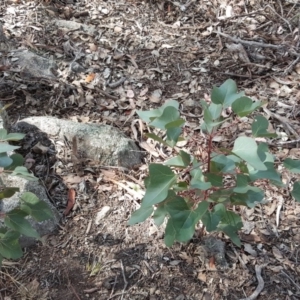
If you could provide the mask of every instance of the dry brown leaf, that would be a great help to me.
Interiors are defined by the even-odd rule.
[[[199,272],[197,276],[198,279],[203,282],[207,282],[207,278],[205,273],[203,272]]]
[[[159,103],[161,102],[162,90],[160,89],[158,89],[154,91],[153,92],[150,96],[149,99],[152,103]]]
[[[91,83],[95,78],[96,74],[95,73],[91,73],[87,75],[85,79],[86,84],[87,83]]]
[[[65,216],[69,214],[70,210],[74,207],[75,203],[75,199],[76,193],[74,189],[69,189],[68,194],[68,199],[67,206],[63,213]]]

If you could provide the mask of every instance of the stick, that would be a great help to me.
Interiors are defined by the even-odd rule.
[[[244,298],[239,300],[255,300],[259,295],[263,289],[264,287],[264,281],[261,275],[261,272],[264,265],[258,266],[260,265],[256,265],[255,268],[256,276],[258,281],[258,285],[254,292],[249,296],[250,297]]]

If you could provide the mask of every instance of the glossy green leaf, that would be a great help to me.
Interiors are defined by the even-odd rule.
[[[14,146],[4,142],[0,142],[0,153],[13,151],[14,150],[20,148],[19,146]]]
[[[294,183],[292,192],[291,193],[294,198],[297,202],[300,202],[300,182],[298,181]]]
[[[149,217],[150,217],[153,212],[153,208],[152,206],[148,207],[145,207],[145,208],[141,206],[140,208],[133,212],[128,222],[128,225],[132,225],[143,222],[144,221]]]
[[[181,167],[183,168],[189,166],[190,162],[191,162],[191,158],[190,154],[189,154],[182,150],[181,149],[178,155],[178,156],[172,158],[166,161],[164,164],[170,166]]]
[[[258,170],[267,170],[266,166],[264,164],[261,160],[258,154],[258,148],[257,144],[253,139],[248,137],[242,136],[243,137],[239,137],[235,140],[234,147],[232,151],[232,152],[244,160],[249,164]]]
[[[0,235],[0,255],[8,259],[17,259],[21,257],[23,253],[21,247],[19,243],[19,239],[20,235],[17,231],[8,230],[4,235]]]
[[[27,236],[32,237],[39,238],[39,234],[37,232],[25,218],[28,214],[25,212],[17,208],[18,209],[14,209],[6,214],[6,216],[4,220],[5,225],[10,228],[18,232]]]
[[[294,173],[300,173],[300,160],[293,159],[289,158],[286,158],[284,161],[284,166],[290,171]]]
[[[169,167],[164,165],[156,164],[150,164],[149,169],[149,182],[146,191],[145,195],[142,202],[142,207],[148,207],[163,201],[165,200],[168,194],[168,191],[172,185],[177,181],[177,177]]]
[[[150,123],[154,119],[162,115],[165,108],[171,106],[177,109],[179,108],[179,104],[178,102],[174,100],[170,100],[163,104],[160,108],[148,111],[139,111],[138,109],[137,113],[140,119],[141,119],[147,123]]]
[[[27,180],[34,181],[38,181],[38,178],[37,178],[32,174],[28,172],[28,169],[22,166],[17,166],[19,167],[16,167],[12,173],[12,176],[17,176],[23,178]]]
[[[34,218],[36,221],[40,222],[49,219],[53,218],[53,213],[49,206],[44,202],[40,200],[39,199],[36,195],[30,192],[24,192],[21,196],[20,198],[21,202],[20,209],[24,211]]]
[[[253,102],[252,99],[249,98],[245,96],[242,96],[234,101],[232,104],[232,108],[233,110],[238,116],[243,117],[248,115],[261,106],[263,104],[259,101]]]
[[[236,84],[233,80],[229,79],[228,79],[219,87],[214,87],[211,94],[211,99],[213,103],[223,105],[224,108],[231,106],[234,101],[244,95],[244,93],[237,93],[237,88]]]
[[[252,133],[254,137],[275,137],[278,135],[275,133],[271,133],[267,131],[269,126],[268,124],[268,120],[264,117],[260,115],[257,115],[254,120],[252,124]]]

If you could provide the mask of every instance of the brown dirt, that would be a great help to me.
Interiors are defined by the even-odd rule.
[[[109,124],[119,128],[138,142],[141,137],[134,134],[131,126],[137,117],[133,110],[156,107],[168,99],[177,99],[182,105],[182,112],[189,122],[184,133],[191,138],[187,148],[197,151],[196,155],[205,155],[205,144],[197,128],[201,112],[198,100],[208,96],[213,85],[219,85],[228,78],[236,79],[239,88],[249,96],[267,102],[267,109],[287,118],[283,122],[273,116],[270,120],[274,130],[290,135],[284,123],[290,123],[299,136],[299,82],[300,76],[299,51],[299,3],[295,1],[232,1],[228,5],[219,0],[209,1],[181,1],[187,10],[181,11],[176,1],[122,1],[80,0],[67,4],[57,1],[38,1],[6,0],[0,3],[0,16],[3,20],[4,33],[15,48],[22,46],[45,57],[54,56],[58,62],[59,80],[51,82],[34,79],[27,80],[20,70],[7,70],[0,73],[2,81],[9,79],[17,83],[9,95],[0,84],[0,99],[14,105],[8,112],[12,122],[24,117],[36,115],[48,115],[85,122]],[[176,244],[170,249],[163,244],[163,231],[154,227],[150,220],[133,227],[126,226],[129,216],[137,207],[137,201],[130,192],[130,183],[142,187],[148,163],[163,160],[163,155],[155,144],[152,151],[159,153],[157,159],[145,150],[145,164],[128,172],[84,162],[75,166],[71,159],[72,147],[54,139],[57,154],[54,158],[35,156],[36,162],[35,171],[46,165],[50,176],[41,176],[55,205],[63,212],[67,204],[68,189],[76,190],[76,205],[68,216],[64,217],[56,235],[44,237],[43,242],[25,251],[25,256],[17,262],[5,262],[0,274],[0,299],[51,299],[55,300],[92,299],[180,299],[241,299],[251,295],[259,284],[254,266],[263,265],[262,274],[264,288],[256,299],[300,299],[299,265],[300,221],[300,206],[285,192],[265,183],[267,204],[251,210],[240,209],[245,225],[241,233],[242,249],[237,248],[224,235],[212,235],[225,242],[225,256],[227,268],[220,267],[213,252],[208,254],[204,238],[200,233],[186,245]],[[96,28],[96,34],[88,35],[82,31],[72,32],[50,25],[53,19],[75,20]],[[230,145],[234,137],[247,129],[248,123],[237,120],[235,124],[223,129],[220,146]],[[283,158],[289,155],[299,158],[298,143],[273,144],[271,148]],[[231,40],[213,32],[218,30],[231,36],[250,42],[237,52],[229,52]],[[105,206],[109,206],[111,210],[108,216],[95,225],[96,213]],[[69,65],[76,57],[85,71],[81,73],[69,72]],[[128,79],[115,89],[104,83],[107,79],[116,82],[124,76]],[[269,47],[250,46],[251,42],[277,45],[277,49]],[[280,223],[276,226],[276,211],[282,200]],[[289,174],[282,174],[286,180],[296,180]],[[1,65],[5,66],[5,56],[1,56]],[[68,41],[74,49],[62,45]],[[298,135],[288,140],[300,140]]]

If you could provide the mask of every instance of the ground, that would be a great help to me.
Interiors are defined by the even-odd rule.
[[[244,227],[240,234],[243,246],[239,249],[226,236],[219,234],[198,234],[187,244],[176,244],[168,249],[163,243],[163,229],[157,229],[148,219],[144,224],[128,227],[127,220],[138,204],[132,195],[133,183],[143,189],[143,179],[146,175],[148,163],[160,161],[171,153],[155,144],[145,146],[146,138],[140,136],[140,130],[147,132],[137,121],[136,109],[152,109],[169,99],[177,99],[181,105],[180,109],[187,122],[184,132],[189,138],[187,148],[198,153],[205,153],[205,143],[199,130],[199,121],[202,117],[199,100],[208,99],[212,87],[232,77],[237,83],[238,87],[255,100],[266,102],[260,113],[269,118],[272,129],[280,133],[280,139],[270,142],[271,150],[282,159],[288,155],[294,158],[300,157],[298,146],[300,131],[299,123],[300,35],[300,7],[297,0],[275,1],[175,1],[101,0],[53,1],[3,0],[0,5],[0,16],[7,42],[13,48],[24,48],[56,62],[55,78],[28,78],[23,69],[10,69],[4,51],[1,57],[0,101],[14,105],[8,111],[11,124],[27,116],[46,115],[86,122],[108,124],[117,127],[137,142],[146,155],[143,164],[127,172],[121,170],[87,163],[75,166],[70,158],[72,150],[64,142],[53,139],[57,152],[54,158],[35,157],[36,162],[48,167],[49,175],[45,180],[51,200],[63,214],[71,193],[75,195],[76,203],[63,219],[55,235],[44,237],[43,242],[25,250],[25,256],[18,261],[5,261],[0,272],[0,299],[178,299],[271,299],[300,299],[299,265],[300,221],[300,206],[291,198],[289,190],[280,190],[263,181],[266,192],[266,204],[252,209],[238,209],[244,221]],[[225,130],[216,144],[229,146],[236,136],[246,131],[249,120],[244,118]],[[225,266],[221,266],[208,244],[212,241],[224,242]],[[72,20],[87,25],[75,30],[71,30],[57,20]],[[96,223],[96,214],[107,205],[110,213]],[[282,174],[287,184],[296,179],[293,174]],[[15,84],[10,90],[5,89],[3,82],[8,79]],[[260,294],[251,296],[262,281],[264,285]]]

